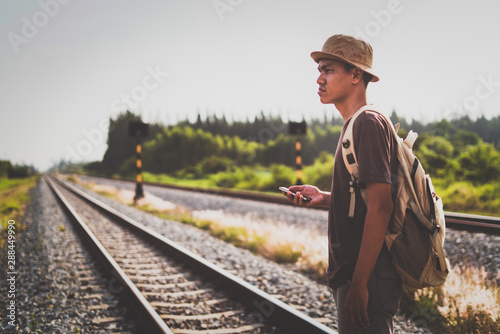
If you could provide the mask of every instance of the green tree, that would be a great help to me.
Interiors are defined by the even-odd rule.
[[[474,184],[484,184],[489,182],[498,180],[500,177],[500,153],[496,151],[494,145],[489,143],[486,143],[481,140],[477,145],[467,147],[463,153],[458,158],[459,168],[457,172],[457,176],[462,179],[472,182]]]
[[[11,168],[11,162],[7,160],[0,160],[0,179],[3,178],[7,178],[8,176],[8,172]]]
[[[432,133],[437,136],[441,136],[443,137],[452,132],[454,128],[452,124],[450,123],[445,119],[442,120],[434,124],[434,127]]]
[[[129,111],[126,111],[125,113],[118,115],[116,119],[110,119],[107,143],[108,147],[104,155],[101,166],[102,166],[102,170],[106,175],[110,175],[118,171],[119,167],[124,163],[126,159],[134,155],[136,151],[136,139],[128,136],[128,123],[131,121],[140,121],[140,116],[135,115]]]
[[[417,157],[419,158],[425,170],[432,175],[444,176],[450,160],[453,156],[454,147],[448,140],[443,137],[437,136],[426,136],[422,141],[418,147],[418,152],[416,152]]]
[[[461,129],[458,129],[456,133],[450,136],[449,139],[454,148],[454,156],[458,156],[467,146],[474,145],[478,144],[480,138],[478,134],[474,132]]]
[[[313,165],[304,167],[304,181],[309,184],[313,184],[317,186],[323,190],[328,190],[331,188],[333,171],[334,161],[334,156],[326,151],[322,151],[319,155],[319,157],[315,160]]]

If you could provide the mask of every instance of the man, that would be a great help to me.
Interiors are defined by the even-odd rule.
[[[331,192],[322,191],[313,186],[291,186],[287,197],[296,204],[309,207],[320,206],[329,207],[329,254],[328,285],[332,288],[336,304],[340,333],[393,333],[393,318],[399,307],[402,287],[400,279],[392,266],[384,238],[391,219],[393,208],[393,195],[391,191],[391,175],[395,175],[398,167],[397,154],[397,143],[383,117],[374,112],[367,111],[359,115],[353,126],[353,140],[359,168],[358,186],[366,188],[367,199],[365,203],[358,188],[355,191],[355,208],[353,217],[349,218],[351,176],[345,166],[342,156],[342,140],[347,125],[354,114],[361,108],[367,105],[366,90],[369,82],[375,82],[380,79],[372,72],[372,63],[373,51],[369,44],[359,39],[344,35],[334,35],[325,42],[322,51],[311,52],[311,56],[318,64],[319,76],[317,80],[319,87],[318,93],[322,104],[334,104],[344,119],[344,128],[336,150],[332,187]],[[308,202],[304,201],[304,196],[311,198]],[[291,191],[297,194],[292,198]]]

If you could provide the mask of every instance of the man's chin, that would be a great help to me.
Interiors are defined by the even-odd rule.
[[[320,102],[323,104],[331,104],[334,102],[324,97],[320,96]]]

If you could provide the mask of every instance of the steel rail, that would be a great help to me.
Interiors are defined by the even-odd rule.
[[[134,307],[140,311],[144,317],[144,322],[147,326],[148,332],[157,333],[173,334],[173,333],[156,311],[129,278],[86,224],[67,200],[50,178],[46,177],[45,179],[58,199],[63,205],[64,209],[69,212],[77,228],[81,233],[80,235],[84,238],[86,245],[92,253],[96,255],[101,263],[111,271],[113,276],[123,285],[128,297],[133,303]]]
[[[261,290],[201,257],[151,229],[139,223],[86,193],[62,180],[56,178],[57,182],[75,194],[82,198],[107,215],[112,217],[144,238],[151,244],[155,244],[170,255],[176,258],[184,264],[190,266],[204,276],[209,278],[215,284],[220,286],[244,303],[252,315],[269,321],[295,333],[322,334],[327,333],[338,334],[336,330],[331,329]]]
[[[242,191],[220,188],[221,189],[199,188],[173,185],[144,181],[143,184],[162,188],[165,188],[211,194],[235,198],[278,204],[296,206],[285,197],[275,196],[268,194],[259,193],[248,191]],[[446,226],[452,228],[460,230],[467,230],[477,232],[484,232],[490,234],[500,235],[500,217],[496,217],[449,212],[445,212],[445,216]],[[135,182],[128,179],[119,178],[115,179],[95,176],[90,176],[94,178],[101,178],[107,180],[115,180],[127,182]],[[327,210],[324,208],[316,208],[322,210]]]
[[[202,188],[176,185],[160,183],[148,181],[142,181],[143,185],[147,185],[170,189],[202,193],[222,196],[242,199],[246,199],[254,201],[259,201],[271,203],[296,206],[284,196],[274,195],[266,193],[246,190],[236,190],[225,188]],[[115,181],[121,181],[130,183],[134,183],[137,181],[125,178],[108,178],[100,176],[86,175],[81,175],[99,179]]]
[[[445,212],[445,218],[447,227],[463,230],[478,231],[478,230],[489,234],[500,234],[500,217],[493,217],[477,215],[467,214],[462,214],[451,212]]]

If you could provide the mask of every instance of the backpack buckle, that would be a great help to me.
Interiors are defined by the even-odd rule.
[[[357,182],[356,180],[351,180],[350,182],[349,180],[350,191],[351,193],[354,192],[356,187],[358,187]]]

